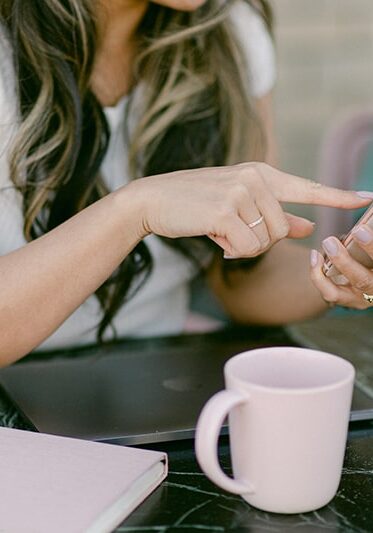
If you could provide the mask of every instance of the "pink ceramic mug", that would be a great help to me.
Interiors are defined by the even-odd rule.
[[[355,371],[349,362],[337,356],[309,349],[290,347],[278,347],[253,350],[239,354],[229,360],[224,367],[226,389],[213,396],[203,408],[196,429],[196,455],[201,468],[211,480],[224,489],[235,494],[240,494],[248,503],[262,510],[280,513],[301,513],[317,509],[327,504],[336,494],[340,480],[345,450]],[[227,476],[219,466],[217,454],[217,442],[222,423],[228,414],[231,452],[234,479]]]

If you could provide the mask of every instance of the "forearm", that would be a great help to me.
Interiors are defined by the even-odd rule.
[[[311,282],[309,272],[309,250],[290,241],[282,241],[274,246],[252,270],[240,270],[229,274],[229,281],[227,285],[222,278],[221,265],[215,264],[209,276],[210,283],[212,288],[228,313],[234,320],[243,323],[270,324],[283,324],[306,319],[316,315],[326,310],[327,306]]]
[[[170,238],[189,237],[208,235],[218,243],[228,256],[251,257],[269,243],[259,240],[241,217],[246,212],[247,222],[254,220],[259,206],[267,213],[266,226],[270,227],[272,244],[282,238],[285,232],[304,236],[309,233],[309,222],[294,217],[289,221],[282,211],[280,202],[294,202],[354,208],[365,206],[370,200],[355,193],[315,185],[311,182],[282,172],[261,163],[249,163],[236,166],[198,169],[155,176],[138,180],[99,201],[45,236],[0,259],[0,364],[7,364],[23,356],[51,334],[86,298],[98,288],[140,240],[148,233]],[[297,256],[287,255],[282,275],[273,273],[273,263],[268,265],[269,277],[263,267],[268,264],[266,257],[259,270],[235,276],[236,285],[227,291],[223,286],[227,308],[242,321],[282,322],[295,319],[314,312],[321,307],[320,300],[308,280],[308,259],[299,264]],[[293,261],[302,273],[298,294],[291,288],[295,281],[295,274],[288,274]],[[289,289],[296,307],[290,306],[287,317],[276,309],[284,305],[284,294],[289,301]],[[308,298],[312,298],[313,304],[309,305]]]
[[[90,295],[105,281],[126,256],[142,238],[142,230],[138,215],[139,207],[129,188],[126,187],[105,197],[44,236],[7,255],[0,257],[0,366],[9,364],[29,352],[46,338]]]

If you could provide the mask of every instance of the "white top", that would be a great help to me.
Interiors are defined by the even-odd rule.
[[[153,234],[144,239],[153,256],[154,264],[153,272],[146,283],[131,300],[122,307],[114,318],[114,325],[119,336],[145,336],[182,333],[188,312],[189,302],[189,283],[196,273],[190,262],[164,244]],[[10,139],[17,126],[18,115],[14,71],[12,61],[12,52],[4,31],[0,26],[0,254],[2,255],[22,246],[26,243],[23,233],[22,200],[10,181],[8,161]],[[249,76],[248,81],[250,92],[255,97],[261,97],[271,90],[275,77],[274,51],[271,40],[259,15],[248,5],[242,2],[232,6],[231,17],[247,59]],[[123,98],[115,107],[106,108],[105,112],[111,131],[110,143],[102,168],[102,174],[109,189],[113,191],[129,181],[128,163],[124,123],[127,99]],[[66,320],[64,324],[41,345],[40,349],[51,349],[81,345],[96,342],[96,327],[100,320],[101,314],[97,298],[92,295]]]

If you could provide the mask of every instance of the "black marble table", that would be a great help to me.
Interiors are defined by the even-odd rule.
[[[251,507],[241,498],[222,491],[209,481],[200,470],[195,460],[192,440],[187,440],[170,443],[160,443],[151,447],[168,452],[169,459],[169,475],[165,482],[136,510],[115,531],[148,533],[155,532],[228,532],[244,533],[263,532],[346,532],[373,533],[373,422],[351,424],[341,483],[337,495],[329,505],[315,512],[295,515],[279,515],[262,512]],[[15,408],[5,394],[0,389],[0,425],[31,430],[27,422]],[[231,473],[229,454],[228,437],[221,437],[219,451],[222,467],[227,473]]]
[[[222,491],[208,480],[200,470],[195,460],[192,442],[185,441],[157,447],[169,453],[170,468],[168,479],[116,530],[123,532],[141,532],[145,533],[158,532],[233,532],[237,533],[276,532],[322,533],[327,532],[373,532],[373,423],[350,433],[341,484],[337,495],[329,505],[315,512],[295,515],[278,515],[260,511],[251,507],[241,498]],[[231,473],[227,437],[222,437],[219,448],[221,463],[226,473]]]

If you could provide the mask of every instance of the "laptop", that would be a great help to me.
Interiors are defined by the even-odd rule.
[[[342,315],[332,313],[328,316],[288,326],[286,331],[290,338],[299,345],[339,355],[348,360],[354,365],[356,371],[354,395],[352,406],[351,421],[373,420],[373,314],[369,312],[352,312],[346,310]]]
[[[292,345],[297,344],[280,328],[233,328],[214,333],[162,338],[135,340],[125,340],[101,347],[93,346],[71,351],[33,354],[21,362],[0,371],[0,384],[31,426],[42,432],[125,445],[152,443],[193,438],[197,419],[203,405],[214,393],[223,388],[223,365],[234,354],[250,349],[274,345]],[[351,420],[363,420],[373,416],[373,400],[363,389],[355,388]],[[223,433],[228,431],[224,426]]]

